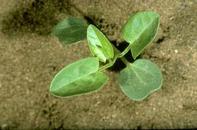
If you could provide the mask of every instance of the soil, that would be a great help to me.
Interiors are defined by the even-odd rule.
[[[197,128],[197,29],[197,0],[108,0],[104,1],[98,0],[55,0],[31,0],[27,1],[19,0],[0,0],[0,64],[0,130],[14,130],[75,129],[110,129],[114,128],[125,129],[129,128],[133,129],[154,128]],[[106,86],[101,90],[95,93],[65,99],[53,97],[49,92],[49,85],[54,75],[63,67],[68,64],[81,58],[89,56],[89,52],[86,40],[64,47],[56,38],[49,35],[52,27],[60,20],[68,16],[87,17],[92,19],[111,40],[121,44],[120,33],[121,27],[126,21],[129,15],[136,12],[145,10],[152,10],[158,12],[161,16],[161,22],[158,34],[152,45],[147,48],[141,57],[149,59],[154,62],[161,68],[164,78],[164,83],[161,89],[150,96],[141,102],[137,102],[130,100],[123,94],[118,86],[117,79],[118,72],[110,71],[106,71],[110,78]]]

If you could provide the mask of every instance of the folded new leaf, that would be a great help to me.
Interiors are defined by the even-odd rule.
[[[100,88],[105,84],[108,79],[108,77],[103,73],[98,71],[99,67],[99,62],[98,58],[89,57],[91,58],[86,58],[73,63],[69,65],[64,68],[58,73],[56,75],[52,81],[50,88],[50,91],[53,95],[58,96],[64,97],[82,94],[94,91]]]
[[[87,31],[87,38],[89,47],[92,54],[100,59],[100,61],[105,62],[106,62],[106,60],[112,59],[114,56],[114,51],[112,46],[110,42],[109,41],[102,32],[93,25],[89,25]]]

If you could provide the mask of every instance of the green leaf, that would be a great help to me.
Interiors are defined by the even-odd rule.
[[[133,58],[136,59],[136,57],[140,55],[140,54],[144,49],[154,38],[156,34],[158,26],[159,26],[159,14],[158,14],[154,12],[149,11],[145,12],[140,12],[130,17],[128,21],[123,28],[122,33],[122,35],[123,39],[129,43],[131,47],[131,50]]]
[[[65,19],[57,24],[53,29],[52,31],[52,35],[57,36],[59,40],[65,44],[68,44],[76,42],[82,40],[86,38],[87,27],[87,23],[82,19],[73,17],[68,17],[70,18]]]
[[[136,60],[133,64],[128,65],[125,69],[120,72],[119,78],[118,80],[121,88],[125,95],[126,95],[131,99],[138,101],[142,100],[152,93],[153,92],[161,88],[163,80],[162,74],[159,68],[155,64],[148,60],[142,59],[138,59],[140,60]]]
[[[93,55],[98,57],[102,62],[106,62],[106,60],[111,59],[114,57],[114,51],[112,46],[110,42],[109,41],[102,32],[93,25],[89,25],[87,31],[87,37],[88,43],[90,50]]]
[[[93,91],[94,91],[100,88],[105,84],[108,79],[108,77],[104,74],[103,73],[98,71],[99,67],[99,62],[98,58],[94,58],[90,57],[92,58],[86,58],[73,63],[69,65],[64,68],[58,73],[56,75],[52,81],[50,88],[50,92],[54,95],[63,97],[77,95],[87,93]]]

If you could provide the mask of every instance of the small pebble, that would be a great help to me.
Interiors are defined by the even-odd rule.
[[[178,53],[178,50],[176,49],[173,51],[176,53]]]

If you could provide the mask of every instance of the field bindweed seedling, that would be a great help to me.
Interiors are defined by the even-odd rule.
[[[128,43],[128,47],[124,51],[120,52],[95,25],[88,25],[83,19],[71,17],[62,21],[55,26],[53,31],[53,35],[57,36],[65,45],[85,39],[87,35],[87,39],[89,48],[93,56],[75,62],[65,67],[58,73],[56,75],[52,81],[50,88],[50,91],[53,95],[61,97],[65,97],[83,94],[87,93],[92,92],[101,88],[108,81],[108,76],[104,74],[105,70],[114,65],[117,59],[121,59],[126,65],[124,69],[120,71],[119,75],[118,80],[119,85],[124,94],[133,100],[138,101],[145,99],[149,95],[153,92],[161,88],[163,79],[162,74],[159,68],[155,64],[150,61],[146,59],[138,59],[131,63],[126,60],[124,56],[127,52],[131,51],[133,59],[137,58],[148,44],[153,40],[156,34],[159,24],[159,15],[154,12],[149,11],[145,12],[141,12],[137,13],[129,18],[127,22],[124,26],[121,33],[123,39]]]

